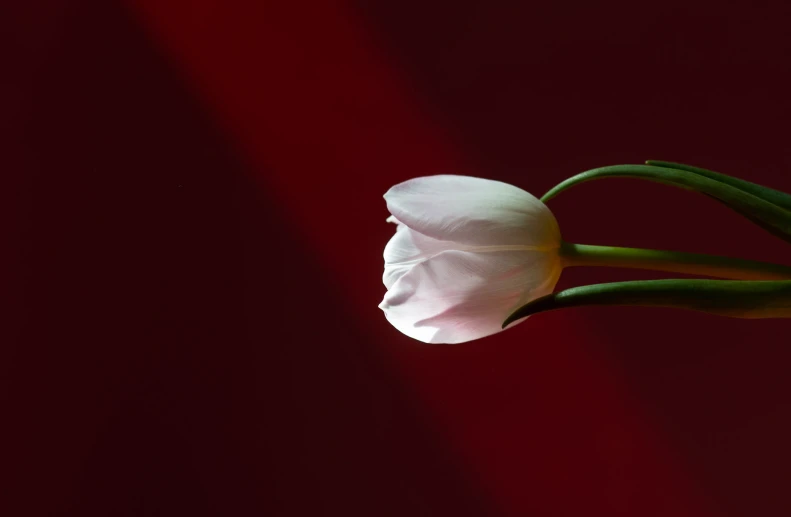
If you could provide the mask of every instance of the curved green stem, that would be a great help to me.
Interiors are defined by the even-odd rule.
[[[791,195],[784,192],[773,189],[737,178],[698,167],[671,162],[655,160],[646,160],[645,165],[688,171],[729,185],[779,206],[787,210],[791,210]]]
[[[692,279],[688,280],[669,279],[588,285],[550,294],[531,301],[516,310],[502,324],[503,329],[515,321],[538,313],[576,307],[597,306],[633,306],[684,309],[728,317],[750,319],[791,317],[791,281],[748,281]]]
[[[616,165],[589,170],[567,179],[554,187],[542,197],[541,201],[546,202],[571,187],[588,181],[610,177],[631,178],[647,180],[702,193],[719,201],[776,236],[791,243],[791,210],[785,208],[785,194],[731,178],[726,181],[715,173],[685,166],[681,169],[671,168],[667,166],[639,165]],[[783,205],[776,204],[772,201],[783,203]]]
[[[740,280],[774,280],[791,279],[791,266],[718,256],[670,251],[574,244],[564,242],[561,247],[561,258],[564,267],[583,266],[600,266],[643,269]]]

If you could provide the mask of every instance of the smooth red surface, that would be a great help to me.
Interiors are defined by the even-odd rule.
[[[673,311],[599,308],[544,314],[500,335],[454,347],[424,346],[389,327],[379,309],[383,247],[392,232],[381,195],[394,183],[423,174],[466,173],[507,181],[538,194],[571,174],[600,165],[664,159],[700,165],[791,192],[788,7],[782,2],[755,7],[674,3],[602,5],[387,2],[136,1],[130,3],[52,0],[4,6],[2,91],[4,299],[0,392],[3,418],[1,516],[213,515],[766,516],[790,514],[791,350],[787,321],[741,321]],[[567,241],[675,249],[791,262],[790,248],[713,202],[662,186],[612,179],[579,187],[551,202]],[[560,286],[661,275],[641,272],[568,270]]]

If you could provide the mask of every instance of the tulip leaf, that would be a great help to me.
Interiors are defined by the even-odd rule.
[[[608,283],[576,287],[541,297],[522,306],[509,316],[503,324],[503,328],[517,320],[541,312],[584,306],[634,306],[684,309],[736,318],[782,318],[791,317],[791,280],[759,281],[685,279],[670,279]]]
[[[730,176],[693,166],[663,161],[647,160],[646,164],[651,165],[689,171],[730,185],[761,198],[785,209],[791,210],[791,195],[781,191],[776,190]],[[739,213],[755,224],[763,228],[770,233],[781,239],[788,240],[785,234],[755,218],[750,214],[736,207],[731,206],[730,208]],[[721,201],[710,196],[717,201]]]
[[[717,174],[709,171],[705,174],[694,172],[687,166],[683,169],[650,165],[616,165],[588,170],[565,180],[546,193],[540,200],[546,202],[561,192],[577,184],[592,180],[610,177],[635,178],[648,180],[705,194],[721,202],[763,228],[786,241],[791,243],[791,209],[787,209],[766,198],[783,203],[787,202],[780,193],[748,182],[732,184],[705,175]],[[740,187],[749,188],[752,192]]]
[[[787,210],[791,210],[791,195],[784,192],[773,189],[731,176],[697,167],[688,165],[670,162],[653,160],[649,160],[645,162],[648,165],[688,171],[697,174],[722,182],[754,195],[783,208]]]

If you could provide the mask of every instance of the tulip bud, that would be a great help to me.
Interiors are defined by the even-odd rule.
[[[404,334],[425,343],[460,343],[484,337],[502,330],[502,321],[517,308],[536,298],[551,293],[558,280],[562,267],[560,257],[561,236],[555,217],[541,201],[523,190],[501,182],[466,176],[439,175],[412,179],[392,187],[384,196],[392,217],[387,220],[397,224],[396,232],[384,250],[385,268],[383,280],[388,290],[380,306],[389,322]]]
[[[440,175],[413,179],[392,187],[384,196],[397,231],[384,250],[385,267],[383,279],[387,292],[380,306],[389,322],[407,336],[428,343],[461,343],[491,335],[537,312],[582,305],[630,305],[676,307],[740,317],[791,317],[791,266],[703,254],[563,243],[555,217],[543,201],[516,187],[501,182],[465,176]],[[791,241],[791,195],[701,169],[657,161],[660,166],[622,165],[589,170],[560,183],[541,199],[547,200],[570,186],[592,179],[617,176],[642,178],[701,192],[722,202],[781,238]],[[749,282],[689,281],[644,282],[596,285],[572,289],[550,296],[564,267],[599,266],[648,269],[748,281]]]

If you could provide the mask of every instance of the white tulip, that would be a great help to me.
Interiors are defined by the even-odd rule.
[[[425,343],[462,343],[500,332],[503,321],[516,309],[535,298],[551,293],[559,278],[562,268],[560,255],[561,237],[555,217],[541,201],[517,187],[497,181],[465,176],[439,175],[413,179],[394,186],[384,196],[391,216],[388,221],[397,224],[396,232],[384,249],[385,268],[383,280],[388,290],[380,306],[391,324],[404,334]]]

